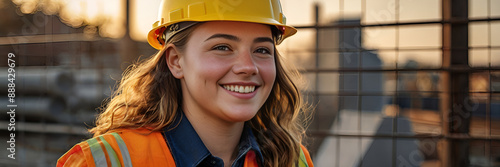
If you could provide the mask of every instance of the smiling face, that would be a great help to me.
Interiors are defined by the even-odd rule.
[[[271,31],[270,26],[261,24],[238,22],[211,22],[201,23],[192,33],[183,52],[178,55],[178,68],[174,68],[170,67],[173,74],[181,80],[183,99],[183,107],[184,111],[201,118],[229,122],[243,122],[252,119],[269,96],[276,78],[276,70],[274,52],[274,44]],[[167,53],[173,53],[172,49]]]

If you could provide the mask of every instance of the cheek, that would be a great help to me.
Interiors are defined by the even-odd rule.
[[[197,60],[191,60],[187,67],[189,73],[194,74],[196,75],[191,75],[192,78],[196,80],[212,81],[216,81],[219,79],[227,72],[226,67],[228,64],[216,59],[210,58],[203,58],[206,57],[210,57],[208,56],[202,56],[194,58]]]
[[[275,63],[273,60],[272,62],[266,63],[262,66],[261,66],[260,70],[260,74],[265,83],[269,85],[273,85],[275,81],[276,77],[276,68]]]

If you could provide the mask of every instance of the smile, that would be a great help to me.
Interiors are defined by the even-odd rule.
[[[250,93],[255,91],[256,86],[248,86],[232,85],[222,85],[223,88],[230,91],[240,93]]]

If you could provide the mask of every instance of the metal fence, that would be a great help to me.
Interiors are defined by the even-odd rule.
[[[313,37],[313,45],[291,45],[283,49],[287,58],[302,68],[302,72],[309,83],[305,92],[316,107],[312,123],[309,128],[309,146],[313,153],[316,166],[500,166],[500,105],[500,42],[496,39],[500,34],[500,16],[491,5],[498,5],[498,2],[490,1],[445,0],[439,1],[414,1],[404,0],[382,1],[356,1],[360,12],[354,17],[344,15],[348,1],[340,0],[336,6],[326,6],[318,4],[314,7],[315,21],[314,25],[296,26],[301,31]],[[331,10],[338,7],[338,15],[326,22],[321,10]],[[425,12],[437,11],[441,13],[436,17],[428,17]],[[423,16],[408,17],[412,11]],[[384,3],[383,8],[377,7],[377,3]],[[300,43],[298,38],[294,41],[290,43]]]

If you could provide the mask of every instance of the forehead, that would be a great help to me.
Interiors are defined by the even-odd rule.
[[[196,28],[192,35],[199,37],[207,37],[217,33],[234,35],[238,36],[247,37],[272,37],[272,34],[270,26],[264,24],[244,22],[226,21],[212,21],[203,23]]]

